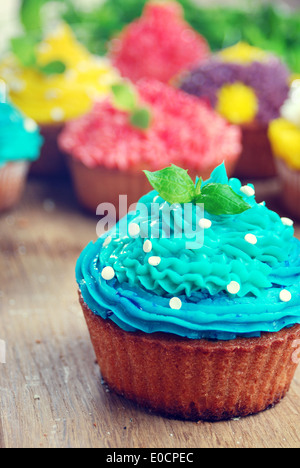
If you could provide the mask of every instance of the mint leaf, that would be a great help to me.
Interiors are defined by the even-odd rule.
[[[66,71],[66,65],[61,61],[54,61],[49,63],[44,66],[39,66],[38,69],[43,73],[47,75],[62,74]]]
[[[151,113],[149,109],[145,107],[141,107],[134,110],[130,117],[130,122],[133,126],[138,128],[142,130],[145,130],[149,128],[151,123]]]
[[[22,37],[18,37],[11,40],[11,48],[13,53],[24,67],[32,67],[36,65],[36,45],[37,43],[36,38],[29,36]]]
[[[42,31],[42,26],[41,9],[46,0],[22,0],[20,10],[20,18],[26,32],[31,32]]]
[[[123,111],[133,112],[136,108],[137,104],[137,96],[135,90],[130,84],[122,83],[120,84],[116,84],[112,86],[112,90],[114,98],[114,103],[117,108]]]
[[[235,192],[229,185],[214,183],[210,183],[202,187],[201,194],[196,197],[195,200],[196,203],[203,203],[206,211],[212,214],[217,215],[229,215],[240,214],[252,207],[249,204],[245,202],[243,198]]]
[[[200,177],[197,182],[195,192],[196,190],[196,196],[200,195],[201,193],[201,188],[203,181],[202,177]]]
[[[180,204],[192,202],[195,197],[195,187],[194,183],[188,174],[187,171],[174,165],[172,166],[156,172],[144,171],[149,181],[152,186],[164,200],[171,204],[180,203]]]

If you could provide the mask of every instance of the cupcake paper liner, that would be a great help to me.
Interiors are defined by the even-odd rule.
[[[63,124],[50,124],[48,125],[42,125],[40,128],[40,132],[44,140],[44,144],[41,150],[41,154],[39,159],[33,163],[30,169],[30,174],[37,176],[63,176],[67,175],[67,168],[64,156],[60,150],[58,146],[58,137],[62,130],[64,126]]]
[[[149,183],[143,171],[137,169],[131,172],[123,172],[117,169],[109,169],[102,166],[95,168],[89,168],[74,157],[68,156],[68,163],[73,181],[74,189],[78,200],[82,207],[90,212],[95,213],[99,204],[104,203],[110,203],[115,206],[117,217],[119,217],[119,195],[127,195],[127,200],[128,208],[133,204],[137,203],[139,199],[153,189]],[[209,178],[212,171],[215,167],[209,167],[204,171],[189,170],[189,174],[193,180],[201,176],[204,180]],[[233,174],[236,163],[231,161],[226,165],[228,176]]]
[[[15,162],[6,164],[5,166],[0,168],[0,213],[11,208],[18,203],[22,195],[24,188],[29,165],[29,162],[20,161],[22,162]]]
[[[279,176],[282,184],[282,188],[281,195],[287,210],[291,215],[300,220],[300,206],[299,202],[300,198],[300,171],[294,170],[289,167],[282,159],[276,158],[276,163],[278,171]]]
[[[240,338],[229,341],[190,340],[164,333],[146,334],[142,332],[126,332],[109,320],[104,320],[90,311],[80,295],[80,300],[102,376],[111,390],[157,413],[180,419],[218,421],[258,413],[278,403],[288,391],[298,363],[293,358],[295,351],[295,342],[300,336],[300,325],[274,333],[265,333],[259,338]]]
[[[277,173],[274,159],[271,148],[270,142],[268,138],[268,129],[267,125],[261,125],[257,123],[246,125],[241,125],[242,133],[242,144],[243,148],[241,156],[237,163],[236,169],[234,175],[235,177],[243,179],[276,177]]]

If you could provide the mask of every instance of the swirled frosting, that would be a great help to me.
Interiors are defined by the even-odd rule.
[[[61,60],[67,67],[65,73],[48,76],[33,68],[22,67],[17,58],[11,55],[5,58],[0,65],[0,76],[8,85],[12,102],[28,116],[40,124],[46,124],[67,121],[82,115],[92,107],[93,102],[96,98],[100,99],[108,95],[111,85],[119,80],[119,75],[107,59],[93,56],[82,46],[77,42],[70,28],[63,23],[39,45],[37,51],[37,60],[39,65],[43,66],[52,61]]]
[[[3,103],[0,98],[0,167],[9,162],[25,160],[32,161],[36,160],[39,155],[42,143],[42,139],[39,133],[38,127],[36,123],[30,119],[23,116],[14,106],[9,103]]]
[[[193,339],[205,338],[214,339],[232,339],[238,336],[259,336],[263,331],[274,332],[300,321],[300,242],[293,237],[294,232],[291,220],[281,218],[263,204],[256,204],[253,186],[242,187],[238,179],[228,180],[224,166],[220,166],[213,173],[209,182],[227,183],[251,205],[250,209],[239,215],[216,216],[203,211],[206,221],[203,239],[197,248],[197,243],[190,245],[184,231],[181,239],[177,236],[175,226],[179,221],[180,206],[174,207],[167,234],[160,215],[168,204],[155,192],[151,192],[140,200],[136,212],[131,213],[125,219],[128,223],[128,231],[124,231],[124,219],[102,238],[86,247],[79,258],[76,269],[76,277],[84,301],[93,312],[105,319],[110,319],[127,331],[140,330],[147,333],[158,331],[172,333]],[[190,222],[194,227],[199,221],[196,205],[194,205]],[[157,217],[150,216],[150,207],[157,206]]]

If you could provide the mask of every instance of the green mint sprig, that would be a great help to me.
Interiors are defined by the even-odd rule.
[[[149,181],[152,186],[164,200],[171,204],[178,204],[191,203],[198,204],[203,203],[206,211],[214,215],[231,215],[240,214],[252,207],[227,184],[215,183],[209,183],[203,186],[203,181],[200,177],[196,185],[186,171],[172,164],[172,166],[159,171],[154,172],[144,171]]]
[[[41,37],[33,34],[30,35],[18,37],[11,39],[11,50],[15,56],[24,67],[29,68],[33,68],[38,71],[48,76],[56,74],[63,74],[66,70],[66,65],[62,61],[58,60],[52,61],[45,65],[41,66],[37,61],[37,52],[36,54],[37,47],[41,40]]]
[[[138,94],[135,90],[133,86],[128,83],[120,83],[112,86],[112,91],[114,100],[114,104],[118,109],[129,113],[129,118],[131,125],[141,130],[146,130],[150,127],[152,119],[151,112],[149,108],[140,104]]]

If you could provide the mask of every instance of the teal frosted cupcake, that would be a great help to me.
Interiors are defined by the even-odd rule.
[[[10,208],[18,202],[22,194],[30,162],[35,161],[39,157],[42,141],[37,124],[32,120],[23,116],[13,105],[7,102],[5,86],[0,85],[0,212]]]
[[[223,165],[214,171],[210,179],[204,182],[200,179],[196,185],[184,170],[173,167],[154,173],[147,173],[150,182],[156,190],[142,197],[135,212],[131,212],[103,237],[85,248],[77,263],[76,274],[82,306],[103,378],[114,391],[158,412],[186,419],[217,420],[249,415],[263,410],[279,402],[289,389],[298,361],[295,347],[300,337],[300,243],[295,237],[292,221],[277,214],[255,200],[255,188],[250,184],[243,186],[238,179],[228,179]],[[204,212],[198,204],[204,204]]]

